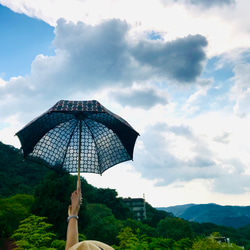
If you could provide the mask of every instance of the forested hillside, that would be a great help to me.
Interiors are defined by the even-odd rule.
[[[8,197],[20,193],[30,194],[34,194],[34,187],[41,181],[44,176],[48,171],[48,169],[42,166],[32,162],[24,161],[23,157],[20,150],[15,148],[11,146],[6,145],[0,142],[0,197]]]
[[[135,220],[128,207],[123,204],[122,198],[117,196],[116,189],[99,189],[87,183],[85,179],[81,178],[81,184],[83,192],[83,202],[79,215],[79,226],[80,240],[87,239],[94,239],[108,243],[118,250],[123,249],[171,249],[175,250],[188,249],[204,249],[203,245],[209,246],[209,249],[227,249],[228,245],[224,243],[218,243],[216,239],[220,236],[230,238],[232,244],[230,249],[242,249],[237,246],[242,246],[250,250],[250,226],[236,229],[209,223],[203,223],[189,222],[164,211],[160,211],[146,203],[147,219],[141,221]],[[67,211],[70,200],[70,196],[76,185],[76,177],[66,173],[58,174],[42,166],[29,162],[24,161],[19,151],[12,147],[0,143],[0,249],[5,249],[4,243],[6,238],[11,238],[17,242],[20,249],[64,249],[67,224]]]
[[[223,206],[216,204],[210,203],[212,204],[189,204],[169,207],[163,208],[158,208],[162,210],[173,213],[176,216],[184,219],[189,221],[202,222],[209,222],[214,223],[219,225],[228,226],[236,228],[242,227],[250,224],[250,206]]]

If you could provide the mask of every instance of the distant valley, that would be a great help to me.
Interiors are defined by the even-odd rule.
[[[225,226],[236,228],[242,227],[250,224],[250,206],[223,206],[212,203],[210,204],[190,204],[182,205],[167,207],[158,207],[157,209],[173,213],[174,216],[182,218],[189,221],[200,222],[198,223],[207,222],[213,223],[215,224]]]

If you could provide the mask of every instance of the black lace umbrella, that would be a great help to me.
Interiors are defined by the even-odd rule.
[[[78,173],[78,182],[80,178],[80,172],[101,174],[106,170],[119,163],[133,159],[133,152],[136,139],[139,134],[124,120],[107,109],[96,101],[69,101],[61,100],[46,112],[32,121],[28,124],[16,134],[20,140],[23,152],[25,158],[43,164],[56,171],[60,171],[63,169],[71,173]]]

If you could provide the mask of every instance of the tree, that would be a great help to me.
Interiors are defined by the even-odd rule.
[[[141,233],[147,235],[149,237],[155,237],[157,236],[157,232],[156,228],[152,227],[147,224],[145,224],[141,221],[139,220],[129,219],[128,219],[123,221],[123,227],[130,227],[134,232],[138,229],[139,229]]]
[[[122,198],[118,198],[117,196],[118,194],[116,190],[107,188],[108,189],[101,188],[99,189],[97,189],[96,192],[95,201],[92,203],[97,203],[104,204],[109,208],[113,211],[112,212],[116,218],[117,219],[121,219],[123,220],[127,218],[132,216],[132,214],[130,212],[129,208],[122,203]]]
[[[59,250],[64,250],[65,249],[66,241],[62,240],[60,240],[56,239],[52,241],[51,246],[51,247],[56,249]]]
[[[27,194],[34,195],[34,188],[48,171],[47,167],[41,167],[41,165],[35,163],[30,161],[24,161],[23,156],[20,152],[20,150],[15,148],[12,146],[4,144],[0,142],[0,198],[4,198],[18,194]]]
[[[27,217],[31,214],[30,211],[32,205],[34,201],[34,197],[30,195],[20,194],[7,198],[1,199],[0,200],[0,227],[1,229],[0,234],[0,238],[7,238],[11,236],[14,231],[18,228],[19,222],[26,218]]]
[[[159,250],[164,249],[168,250],[173,249],[172,247],[174,243],[175,243],[173,239],[161,238],[151,238],[151,242],[149,244],[149,249],[152,250]]]
[[[86,212],[88,216],[88,221],[87,226],[84,230],[84,233],[88,239],[93,239],[98,240],[104,242],[108,244],[115,244],[117,241],[117,236],[122,227],[122,225],[121,221],[117,220],[112,213],[112,210],[110,209],[106,206],[102,204],[88,204],[87,206],[87,210]]]
[[[216,240],[216,237],[220,237],[220,233],[216,232],[213,233],[209,236],[211,237],[202,238],[198,238],[194,243],[192,247],[193,250],[241,250],[242,248],[233,243],[222,243]]]
[[[203,239],[199,239],[199,240],[194,242],[192,249],[195,250],[218,250],[222,249],[220,244],[216,241],[211,240],[213,239],[207,238],[201,238]]]
[[[158,210],[158,209],[152,207],[150,204],[146,203],[146,211],[147,217],[144,221],[144,223],[146,223],[152,227],[156,227],[160,220],[161,220],[167,217],[173,217],[173,214],[162,210]]]
[[[185,238],[181,239],[173,244],[173,249],[176,250],[184,250],[191,249],[193,243],[191,239],[189,238]]]
[[[171,238],[177,241],[183,238],[188,238],[192,239],[194,236],[192,229],[188,221],[186,221],[183,219],[175,217],[166,217],[166,218],[160,221],[157,226],[158,233],[159,233],[161,237],[167,238]]]
[[[31,215],[26,219],[20,222],[20,224],[18,228],[11,237],[16,240],[15,241],[18,250],[33,249],[33,250],[38,249],[46,248],[50,247],[50,243],[51,243],[54,236],[56,235],[48,231],[53,226],[50,224],[45,222],[46,218],[33,215]]]
[[[120,241],[120,243],[118,247],[115,247],[115,249],[120,250],[149,250],[149,246],[147,241],[147,237],[144,235],[140,235],[140,232],[138,231],[134,234],[132,229],[128,227],[126,227],[121,230],[117,237]]]
[[[71,193],[76,189],[77,176],[73,176],[65,172],[60,175],[53,171],[50,171],[44,178],[41,182],[37,187],[35,191],[35,200],[34,204],[32,208],[32,213],[43,217],[47,217],[49,222],[54,225],[54,229],[60,239],[65,239],[67,227],[68,206],[69,206]],[[85,223],[85,200],[83,200],[83,204],[81,205],[81,209],[79,215],[79,232],[82,228]]]

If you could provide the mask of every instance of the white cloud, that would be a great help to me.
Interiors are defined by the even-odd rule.
[[[90,26],[80,22],[76,24],[60,19],[55,30],[56,37],[53,43],[56,48],[56,56],[50,56],[38,55],[32,63],[31,68],[31,74],[25,77],[11,78],[2,88],[0,96],[3,103],[2,116],[9,116],[4,107],[11,109],[13,113],[20,112],[20,107],[27,113],[36,107],[40,111],[46,107],[52,106],[57,100],[59,95],[62,100],[65,96],[72,95],[76,92],[81,92],[86,94],[114,86],[115,88],[127,87],[131,86],[136,80],[142,84],[142,80],[153,81],[171,78],[184,84],[197,78],[202,70],[202,63],[205,57],[203,47],[206,46],[206,40],[201,36],[191,36],[170,42],[139,41],[135,44],[130,44],[128,37],[129,25],[125,22],[118,20],[109,20],[95,26]],[[163,104],[167,101],[157,92],[150,94],[151,105],[154,105],[155,101]],[[184,47],[189,49],[187,51],[181,48]],[[150,88],[146,91],[149,95]],[[140,90],[141,98],[143,94]],[[8,103],[3,101],[8,99]],[[26,113],[22,119],[28,115]],[[182,63],[178,63],[180,59]],[[174,56],[176,53],[178,57]]]
[[[23,125],[49,108],[60,99],[97,99],[105,106],[125,119],[141,134],[136,144],[133,163],[119,165],[109,170],[101,177],[93,175],[87,177],[91,182],[103,187],[108,183],[109,187],[117,189],[121,196],[141,196],[145,191],[147,199],[155,205],[172,204],[182,204],[186,202],[213,202],[224,203],[221,194],[232,204],[245,203],[238,197],[249,197],[248,185],[250,170],[248,136],[249,112],[249,71],[249,35],[248,31],[249,17],[247,12],[249,3],[244,0],[237,1],[234,5],[230,5],[233,1],[222,1],[223,6],[216,5],[217,1],[211,1],[209,8],[205,9],[202,1],[169,1],[163,5],[162,1],[97,1],[52,1],[46,0],[35,2],[27,0],[10,1],[0,0],[0,2],[19,12],[42,19],[55,26],[55,56],[38,55],[32,63],[30,74],[24,77],[12,78],[6,82],[0,79],[0,101],[1,107],[0,140],[8,144],[18,145],[17,141],[10,139]],[[217,54],[218,68],[210,70],[208,78],[202,78],[207,58]],[[235,76],[229,80],[217,82],[215,69],[232,69]],[[246,5],[243,17],[239,18],[242,5]],[[233,86],[230,90],[224,85],[229,83]],[[127,188],[126,181],[129,180],[131,189]],[[159,35],[152,41],[154,32]],[[165,197],[164,202],[158,197]],[[120,174],[124,175],[121,182]],[[221,98],[226,101],[218,102]]]
[[[242,95],[238,96],[236,105],[234,106],[234,110],[238,116],[239,115],[241,117],[246,117],[244,116],[249,115],[250,111],[250,88],[248,88]]]
[[[233,87],[231,89],[230,95],[231,99],[236,101],[234,108],[235,113],[241,117],[243,117],[248,116],[250,111],[249,107],[250,101],[249,102],[250,90],[249,86],[250,76],[250,64],[238,64],[234,69],[235,75],[233,79],[235,83]]]
[[[184,112],[188,114],[187,115],[195,113],[201,110],[200,104],[202,103],[202,98],[207,95],[207,92],[211,87],[212,80],[204,80],[205,84],[204,86],[199,86],[197,87],[197,91],[190,95],[182,109],[183,109]]]
[[[156,180],[156,185],[169,186],[179,181],[184,183],[188,183],[198,179],[206,181],[210,181],[210,187],[214,192],[231,194],[236,193],[240,194],[248,192],[248,184],[250,177],[249,161],[247,155],[250,147],[245,144],[247,137],[243,131],[246,131],[246,123],[241,119],[235,119],[235,116],[226,116],[219,113],[204,114],[199,117],[188,119],[173,120],[169,117],[165,123],[157,124],[147,128],[141,135],[140,139],[143,146],[136,150],[137,159],[134,165],[137,171],[141,173],[144,178]],[[232,178],[237,179],[230,186],[229,183]]]
[[[0,80],[0,88],[5,86],[6,85],[6,81],[4,81],[1,77]]]
[[[29,16],[39,18],[56,27],[56,21],[61,18],[77,23],[79,21],[89,24],[94,25],[108,19],[117,18],[124,20],[131,25],[135,30],[143,32],[154,31],[163,32],[165,41],[170,41],[182,37],[199,34],[205,36],[209,42],[208,53],[209,56],[217,55],[235,48],[247,47],[250,41],[249,34],[249,17],[248,12],[249,6],[249,0],[227,1],[166,1],[167,5],[162,1],[158,1],[150,0],[146,2],[141,0],[131,1],[122,1],[106,0],[101,2],[97,0],[88,0],[82,1],[74,0],[70,1],[48,0],[39,1],[21,0],[13,2],[6,0],[0,0],[0,3],[19,13],[24,13]],[[201,9],[199,7],[206,7]]]

